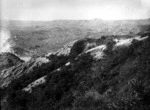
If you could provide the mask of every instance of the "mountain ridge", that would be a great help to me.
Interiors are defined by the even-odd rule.
[[[9,84],[2,89],[1,85],[2,92],[5,91],[2,100],[4,109],[36,109],[43,110],[41,109],[49,110],[47,109],[58,110],[62,109],[67,110],[82,110],[101,109],[105,110],[120,109],[124,110],[127,109],[135,110],[134,109],[140,110],[144,109],[147,110],[150,108],[149,103],[150,98],[149,93],[150,93],[149,78],[149,59],[150,53],[149,49],[150,43],[150,35],[149,34],[142,36],[140,35],[132,37],[133,36],[102,36],[96,39],[88,38],[81,39],[76,41],[70,45],[68,47],[70,51],[66,51],[66,53],[62,53],[61,48],[59,52],[63,54],[54,53],[40,59],[33,59],[27,62],[22,63],[22,68],[16,66],[17,71],[14,75],[20,71],[19,68],[27,72],[21,72],[22,75],[12,80],[11,79]],[[25,67],[26,64],[29,64],[29,67]],[[7,80],[3,80],[5,84]],[[4,99],[8,100],[5,103]],[[4,70],[9,72],[10,68],[9,70]],[[12,74],[11,70],[9,74]]]

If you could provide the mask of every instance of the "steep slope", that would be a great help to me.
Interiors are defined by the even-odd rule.
[[[117,36],[106,37],[102,37],[98,39],[85,39],[75,42],[71,49],[69,56],[58,56],[53,54],[47,57],[50,61],[39,66],[27,74],[23,74],[18,78],[12,81],[7,87],[2,89],[2,93],[4,91],[2,103],[4,109],[23,109],[50,110],[48,109],[57,110],[62,110],[60,109],[69,110],[117,110],[115,109],[122,110],[150,110],[150,84],[149,80],[150,76],[150,48],[150,34],[142,37],[136,36],[133,38],[120,38]],[[6,99],[6,102],[3,100]]]
[[[60,49],[56,52],[50,53],[42,57],[33,58],[35,57],[33,57],[29,60],[31,61],[23,62],[24,63],[17,62],[19,63],[15,62],[19,65],[12,65],[12,67],[7,69],[8,70],[5,70],[1,71],[1,76],[0,74],[1,81],[0,86],[1,88],[5,87],[9,86],[8,85],[11,81],[20,77],[23,75],[29,74],[30,78],[33,75],[35,77],[32,81],[37,78],[38,78],[43,75],[48,73],[46,72],[44,74],[40,74],[40,70],[41,71],[47,71],[43,69],[52,68],[48,70],[51,71],[58,68],[59,67],[66,63],[70,52],[70,50],[73,45],[75,41],[71,42],[67,44],[62,48]],[[5,67],[7,66],[5,65],[4,65]],[[12,57],[7,57],[10,58]],[[11,54],[10,52],[9,54]]]
[[[17,65],[7,69],[3,69],[5,70],[1,71],[0,78],[0,87],[3,88],[8,86],[8,85],[11,81],[20,77],[23,75],[28,74],[30,74],[30,76],[34,75],[35,76],[37,75],[33,74],[34,72],[38,71],[37,68],[39,68],[44,65],[41,64],[48,63],[49,61],[49,60],[45,58],[41,59],[42,58],[39,58],[35,60],[32,60],[28,62],[21,63]],[[42,74],[41,75],[42,77]],[[36,77],[35,78],[36,80]]]

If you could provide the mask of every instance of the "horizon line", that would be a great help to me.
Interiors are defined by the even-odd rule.
[[[113,20],[99,18],[87,19],[60,19],[46,20],[30,20],[16,19],[0,19],[0,21],[26,21],[27,23],[27,21],[31,22],[42,21],[40,22],[44,21],[42,22],[46,21],[44,22],[49,21],[84,21],[82,20],[88,21],[95,20],[108,21],[116,21],[129,20],[143,20],[150,19],[150,17],[146,18],[142,18],[134,19],[131,18],[127,19],[111,19]]]

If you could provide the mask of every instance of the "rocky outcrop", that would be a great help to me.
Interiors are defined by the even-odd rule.
[[[31,60],[27,62],[21,63],[15,66],[13,66],[10,68],[6,69],[2,71],[1,70],[0,77],[0,86],[1,88],[9,86],[7,85],[11,83],[11,81],[12,81],[20,77],[25,74],[34,74],[34,73],[37,68],[40,69],[40,66],[41,68],[42,64],[50,62],[49,61],[49,60],[45,58],[40,58],[39,56],[39,58]]]
[[[27,87],[23,88],[23,90],[28,92],[32,92],[32,88],[33,88],[46,82],[46,76],[44,76],[40,78],[29,84]]]
[[[24,62],[24,61],[20,59],[20,58],[15,55],[11,53],[1,53],[0,56],[0,71],[3,71],[1,70],[6,69],[15,65],[17,65]]]
[[[65,56],[69,56],[70,52],[72,47],[76,41],[77,40],[73,41],[69,43],[64,46],[62,46],[64,47],[60,49],[54,54],[58,56],[64,55]]]
[[[74,58],[78,56],[80,54],[88,50],[89,49],[96,47],[97,45],[95,41],[97,41],[95,39],[85,38],[86,39],[79,40],[76,42],[74,44],[71,49],[70,53],[70,57]]]

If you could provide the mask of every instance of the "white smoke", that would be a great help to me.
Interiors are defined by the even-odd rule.
[[[11,45],[8,41],[10,37],[10,32],[7,30],[3,30],[5,29],[1,30],[0,31],[0,53],[5,52],[11,52]]]

